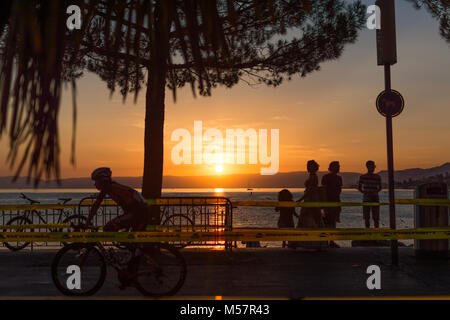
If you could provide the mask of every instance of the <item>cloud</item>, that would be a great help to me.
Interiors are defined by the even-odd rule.
[[[270,119],[272,120],[290,120],[293,119],[286,116],[275,116]]]

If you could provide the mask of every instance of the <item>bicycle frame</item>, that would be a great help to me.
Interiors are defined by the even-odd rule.
[[[35,210],[27,210],[23,215],[23,216],[33,222],[34,215],[35,217],[36,215],[40,223],[46,224],[49,221],[45,219],[44,219],[39,211]],[[58,224],[63,222],[65,217],[66,218],[70,216],[70,215],[65,212],[64,209],[57,209],[59,212],[57,220],[52,222]]]
[[[26,210],[22,216],[28,219],[33,222],[33,219],[35,215],[38,217],[39,222],[44,224],[48,223],[48,220],[43,218],[40,212],[34,209],[32,210]],[[66,213],[63,208],[59,209],[56,209],[59,213],[57,221],[53,221],[53,223],[61,223],[65,220],[64,219],[69,217],[71,215],[67,213]],[[22,193],[20,198],[27,200],[31,205],[35,204],[39,204],[40,202],[32,199]],[[73,200],[70,198],[60,198],[61,204],[65,204],[71,200]]]
[[[113,249],[112,252],[107,250],[104,245],[103,245],[99,242],[96,243],[92,245],[95,247],[99,250],[100,254],[105,260],[106,264],[112,266],[118,273],[124,266],[128,265],[129,261],[125,263],[120,263],[118,257],[117,252],[119,248],[115,245],[112,246],[116,248],[117,249]],[[133,257],[135,253],[129,248],[127,246],[127,250],[129,250],[132,254]]]

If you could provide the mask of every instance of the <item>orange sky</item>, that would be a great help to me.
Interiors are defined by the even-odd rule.
[[[189,87],[179,92],[177,103],[173,102],[169,91],[166,100],[165,150],[165,175],[204,175],[217,174],[214,165],[173,165],[170,154],[175,143],[170,141],[171,132],[179,128],[186,128],[193,134],[194,120],[202,120],[204,129],[215,127],[221,130],[239,128],[280,129],[280,172],[305,170],[306,161],[313,158],[321,164],[321,170],[326,170],[330,161],[340,160],[342,171],[363,171],[365,161],[371,159],[377,161],[379,170],[386,169],[385,132],[385,119],[378,114],[374,105],[375,98],[383,88],[383,68],[376,66],[375,31],[363,30],[357,43],[347,47],[339,60],[322,64],[322,70],[301,79],[297,77],[275,89],[262,86],[254,88],[241,83],[231,89],[219,88],[208,98],[193,98]],[[392,87],[402,93],[406,101],[405,111],[394,120],[395,169],[436,166],[450,160],[450,107],[450,48],[438,34],[438,22],[434,20],[424,11],[415,11],[408,3],[401,1],[397,7],[398,64],[392,67]],[[142,174],[143,162],[144,106],[145,91],[141,93],[138,103],[134,105],[131,96],[124,105],[120,95],[116,94],[110,99],[106,85],[95,75],[87,74],[78,83],[77,166],[73,168],[69,162],[71,126],[71,106],[69,90],[64,94],[60,119],[60,131],[62,152],[61,163],[63,177],[88,176],[94,167],[110,166],[115,176],[137,176]],[[224,165],[223,174],[234,173],[258,173],[261,165]],[[6,158],[7,141],[4,137],[0,142],[0,161]],[[0,176],[14,174],[3,164],[0,168]]]

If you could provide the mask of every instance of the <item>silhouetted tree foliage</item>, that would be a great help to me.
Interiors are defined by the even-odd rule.
[[[440,33],[443,38],[450,44],[450,0],[406,0],[414,4],[417,9],[424,7],[430,12],[433,17],[439,20],[440,24]]]
[[[86,28],[74,33],[67,32],[66,23],[66,8],[74,1],[25,1],[1,0],[0,11],[0,137],[9,134],[9,149],[8,159],[11,167],[17,164],[16,179],[28,161],[28,178],[35,177],[35,185],[44,173],[49,177],[54,176],[59,179],[59,146],[57,116],[59,112],[62,83],[66,82],[71,83],[75,96],[75,80],[82,75],[83,63],[77,54]],[[17,160],[20,146],[24,146],[20,161]],[[74,127],[76,119],[76,107],[74,98]],[[75,134],[73,134],[72,150],[74,151],[75,141]],[[75,156],[72,152],[72,163]]]
[[[9,122],[11,144],[10,163],[14,165],[18,147],[26,143],[25,152],[18,166],[18,175],[27,160],[29,166],[28,175],[39,179],[43,172],[59,176],[57,126],[56,117],[58,113],[61,84],[64,80],[73,84],[84,67],[100,75],[112,92],[118,87],[124,99],[131,92],[136,98],[141,88],[146,87],[145,149],[143,193],[147,198],[160,196],[162,180],[164,108],[166,86],[176,100],[177,89],[189,84],[193,94],[210,95],[213,88],[220,85],[230,87],[242,81],[252,85],[261,83],[271,86],[277,86],[294,75],[304,76],[319,69],[322,62],[339,58],[345,45],[355,41],[359,29],[365,25],[365,8],[359,1],[317,0],[137,0],[124,1],[100,0],[70,1],[81,7],[83,12],[83,30],[69,32],[65,27],[65,9],[68,3],[58,0],[21,2],[12,0],[5,4],[6,9],[0,20],[2,47],[0,65],[2,72],[0,79],[1,106],[0,133],[4,133]],[[19,121],[21,115],[31,120]]]

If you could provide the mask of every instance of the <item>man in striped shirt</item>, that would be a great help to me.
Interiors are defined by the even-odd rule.
[[[366,166],[368,170],[367,174],[361,175],[359,180],[358,189],[363,195],[363,202],[379,202],[379,198],[378,193],[382,190],[381,182],[381,178],[378,174],[374,174],[375,169],[376,167],[374,161],[370,160],[366,162]],[[363,206],[363,215],[365,222],[365,227],[370,229],[370,211],[372,211],[372,216],[374,223],[374,227],[377,228],[379,227],[379,216],[380,206]]]

